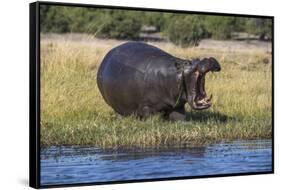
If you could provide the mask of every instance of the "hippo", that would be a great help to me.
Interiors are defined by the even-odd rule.
[[[178,58],[158,48],[143,42],[127,42],[112,49],[106,54],[99,67],[97,75],[97,84],[102,96],[107,104],[114,110],[121,115],[126,116],[133,114],[139,118],[143,119],[157,113],[163,113],[164,118],[171,120],[186,120],[185,104],[187,103],[195,110],[203,110],[212,106],[212,95],[208,98],[205,88],[205,76],[209,71],[216,72],[220,71],[221,67],[217,60],[213,57],[207,58],[190,60]]]

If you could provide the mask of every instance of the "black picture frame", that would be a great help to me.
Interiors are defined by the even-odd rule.
[[[157,181],[176,180],[200,178],[222,177],[233,176],[255,175],[262,174],[270,174],[274,173],[274,16],[255,15],[211,12],[203,12],[180,10],[174,10],[150,8],[132,7],[110,6],[86,4],[74,3],[46,2],[37,1],[39,2],[29,3],[29,27],[30,63],[29,67],[30,71],[29,77],[29,124],[30,122],[29,131],[29,185],[34,188],[48,188],[55,187],[84,186],[91,185],[114,184]],[[272,156],[272,170],[267,172],[251,172],[239,174],[226,174],[210,175],[194,176],[182,177],[160,178],[153,179],[133,180],[101,182],[85,183],[69,184],[57,185],[41,185],[40,182],[40,5],[50,5],[74,7],[103,8],[111,9],[134,10],[179,13],[198,14],[207,15],[233,16],[259,18],[266,18],[272,20],[272,86]]]

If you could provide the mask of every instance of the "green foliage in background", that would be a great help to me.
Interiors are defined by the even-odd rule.
[[[272,21],[269,19],[253,18],[255,19],[247,19],[246,22],[245,27],[245,31],[251,34],[255,34],[259,36],[260,40],[272,39]]]
[[[206,32],[205,28],[203,24],[203,18],[200,16],[174,16],[171,20],[166,30],[168,38],[174,43],[183,47],[186,46],[194,46],[198,45],[199,41],[203,38]]]
[[[259,40],[271,40],[272,36],[272,20],[263,18],[251,18],[227,16],[222,16],[187,14],[181,14],[157,12],[126,10],[105,9],[87,8],[75,7],[53,6],[41,5],[40,10],[41,28],[41,32],[46,33],[66,33],[70,32],[77,33],[88,33],[100,38],[109,38],[134,40],[139,38],[143,26],[152,26],[155,28],[155,32],[159,32],[163,37],[180,46],[192,46],[197,45],[202,38],[210,38],[222,40],[234,39],[233,34],[235,32],[242,32],[258,36]]]
[[[207,17],[205,21],[205,24],[208,29],[208,31],[212,34],[212,38],[224,40],[231,39],[231,35],[232,31],[235,31],[235,24],[236,18],[234,17],[216,16],[209,16],[211,17]]]
[[[103,18],[103,22],[100,23],[99,28],[100,26],[100,30],[99,32],[97,27],[97,36],[99,37],[106,38],[127,39],[134,39],[138,38],[141,28],[140,16],[142,16],[135,12],[129,11],[124,12],[124,11],[117,10],[115,11],[111,11],[110,14],[105,14]]]

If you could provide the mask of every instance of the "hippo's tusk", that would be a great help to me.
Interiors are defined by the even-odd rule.
[[[212,99],[212,93],[209,98],[206,99],[206,103],[210,102]]]

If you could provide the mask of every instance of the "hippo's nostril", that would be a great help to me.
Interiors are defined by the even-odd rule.
[[[221,69],[221,67],[219,66],[215,66],[213,71],[220,71]]]

